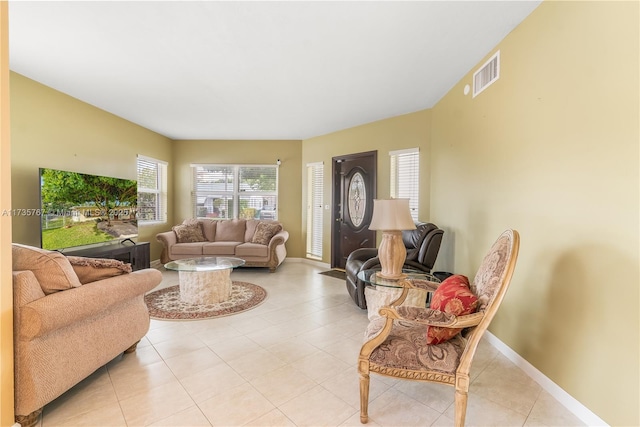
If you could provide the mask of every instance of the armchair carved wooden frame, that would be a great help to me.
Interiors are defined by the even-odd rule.
[[[380,318],[372,320],[367,329],[364,343],[359,354],[358,369],[360,380],[360,418],[362,423],[368,423],[368,408],[370,373],[410,380],[440,383],[455,387],[455,426],[464,426],[470,381],[469,372],[478,343],[495,315],[508,287],[514,270],[519,248],[519,233],[514,230],[508,230],[501,234],[484,259],[471,286],[471,290],[478,298],[478,310],[472,314],[459,316],[432,309],[407,306],[399,306],[405,299],[410,288],[421,288],[433,292],[440,283],[422,281],[402,281],[402,294],[391,305],[380,309]],[[461,333],[449,340],[436,345],[427,345],[427,330],[429,326],[464,329]]]

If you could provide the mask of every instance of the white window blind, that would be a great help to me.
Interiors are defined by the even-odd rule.
[[[419,148],[411,148],[413,149],[399,150],[390,152],[391,172],[391,182],[390,195],[394,198],[408,198],[412,217],[417,222],[419,215]]]
[[[253,219],[277,219],[278,183],[278,167],[270,165],[202,165],[192,164],[194,182],[193,183],[192,200],[195,218],[209,218],[232,219],[236,218]]]
[[[308,182],[307,201],[307,257],[317,259],[322,259],[323,243],[323,162],[311,163],[307,165],[307,184]]]
[[[140,155],[137,156],[137,164],[138,198],[137,216],[139,221],[148,222],[154,221],[159,222],[166,222],[167,218],[167,163],[163,161]]]

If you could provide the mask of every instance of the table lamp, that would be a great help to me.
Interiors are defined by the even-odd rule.
[[[378,255],[382,269],[378,276],[387,279],[400,279],[406,276],[401,272],[406,258],[406,250],[402,238],[402,230],[409,230],[417,228],[411,216],[409,205],[409,199],[391,199],[387,200],[375,199],[374,203],[372,219],[368,229],[373,230],[382,230],[382,238],[380,246],[378,250]]]

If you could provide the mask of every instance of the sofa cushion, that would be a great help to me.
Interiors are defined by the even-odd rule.
[[[234,256],[236,254],[235,249],[243,242],[228,242],[215,242],[205,243],[202,247],[202,251],[203,255],[215,256],[220,255]]]
[[[202,251],[203,243],[201,242],[194,243],[181,243],[173,245],[171,250],[173,254],[180,255],[202,255]]]
[[[25,270],[29,270],[33,272],[37,279],[45,295],[81,286],[82,284],[67,258],[59,252],[46,250],[30,246],[18,244],[12,244],[12,268],[14,271]]]
[[[239,257],[267,257],[269,253],[268,247],[265,245],[253,243],[244,243],[235,247],[235,255]]]
[[[282,227],[280,224],[274,223],[261,222],[257,225],[255,233],[250,243],[255,243],[264,245],[268,245],[272,237],[280,231],[281,231]]]
[[[469,281],[467,277],[462,275],[453,275],[445,279],[438,287],[431,298],[430,308],[457,315],[464,315],[473,313],[476,310],[478,299],[469,288]],[[459,333],[462,329],[429,326],[427,333],[427,344],[438,344],[447,341]]]
[[[202,227],[199,222],[185,221],[183,224],[172,227],[172,229],[175,233],[177,238],[177,243],[188,243],[201,242],[206,241],[203,232]]]
[[[257,225],[262,221],[255,219],[250,219],[246,221],[246,228],[244,242],[251,242],[256,230]]]
[[[244,242],[244,238],[245,234],[246,226],[245,227],[246,220],[242,219],[236,219],[232,220],[227,220],[221,221],[217,224],[216,229],[215,237],[214,241]]]
[[[215,235],[216,230],[217,220],[207,219],[203,219],[205,220],[200,220],[200,221],[203,231],[204,236],[207,241],[214,241]]]
[[[68,256],[67,258],[81,283],[84,284],[120,275],[129,273],[132,271],[131,264],[125,263],[121,261],[113,259],[92,258],[73,256]]]

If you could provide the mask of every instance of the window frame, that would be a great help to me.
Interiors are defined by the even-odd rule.
[[[136,161],[136,173],[138,185],[138,222],[141,224],[161,224],[166,223],[168,219],[167,206],[167,194],[168,162],[167,162],[144,155],[138,154]],[[153,194],[156,200],[155,209],[155,219],[140,219],[140,193]],[[156,188],[140,187],[142,180],[140,176],[141,170],[141,161],[154,166],[155,174]]]

